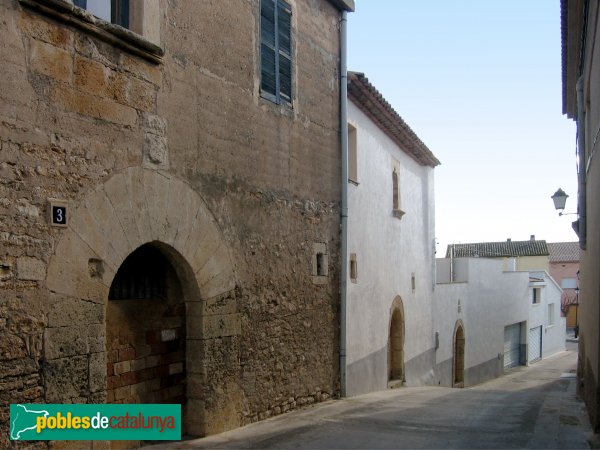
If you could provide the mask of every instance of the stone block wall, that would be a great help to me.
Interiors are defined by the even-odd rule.
[[[158,331],[174,330],[185,338],[169,356],[185,349],[185,358],[164,356],[162,368],[142,382],[163,383],[167,394],[156,394],[156,399],[179,398],[182,382],[177,371],[183,367],[188,429],[193,434],[215,433],[337,395],[339,388],[338,360],[339,143],[338,12],[327,0],[293,2],[294,78],[293,106],[276,105],[260,97],[258,56],[259,0],[231,0],[215,2],[162,2],[156,18],[163,56],[134,48],[123,36],[111,34],[91,16],[51,6],[66,3],[31,0],[4,0],[0,6],[0,226],[0,447],[7,446],[8,404],[20,402],[94,402],[138,400],[129,383],[145,377],[137,345],[111,346],[110,284],[124,259],[140,245],[151,243],[166,255],[182,288],[179,300],[185,305],[185,333],[181,325],[146,329],[145,339],[156,340]],[[322,284],[313,284],[314,244],[327,246],[329,274]],[[51,199],[65,202],[70,219],[66,227],[50,226],[48,216]],[[165,383],[161,371],[169,369],[171,378]]]

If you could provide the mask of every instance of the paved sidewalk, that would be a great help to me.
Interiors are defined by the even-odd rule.
[[[575,449],[588,448],[587,438],[590,434],[589,422],[583,404],[575,396],[576,381],[574,371],[577,359],[576,346],[570,345],[571,349],[527,367],[518,367],[503,377],[472,388],[458,389],[435,387],[403,388],[318,404],[310,408],[290,413],[221,434],[200,439],[157,445],[159,449],[218,448],[236,449],[269,448],[285,449],[348,448],[553,448]]]

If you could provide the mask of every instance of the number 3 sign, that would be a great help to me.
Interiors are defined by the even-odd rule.
[[[59,200],[49,199],[49,221],[52,226],[66,227],[68,222],[68,211],[67,202]]]

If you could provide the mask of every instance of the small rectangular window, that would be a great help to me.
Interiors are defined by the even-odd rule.
[[[536,304],[540,303],[541,299],[541,289],[539,288],[533,288],[532,291],[532,304]]]
[[[564,289],[575,289],[577,286],[577,282],[576,278],[563,278],[561,281],[561,287]]]
[[[328,279],[328,269],[329,261],[327,249],[327,245],[324,243],[313,243],[312,268],[312,278],[314,284],[326,284]]]
[[[353,253],[350,256],[350,276],[351,282],[356,283],[358,274],[357,273],[357,262],[356,255],[357,254]]]
[[[260,43],[261,83],[260,87],[262,96],[276,103],[291,102],[292,96],[292,63],[291,16],[292,12],[291,7],[288,3],[282,0],[261,0]]]
[[[317,268],[317,276],[326,276],[325,261],[325,255],[322,253],[317,253],[317,262],[316,260]]]
[[[392,174],[392,215],[397,218],[401,219],[405,213],[405,212],[400,209],[400,204],[399,177],[398,168],[394,167]]]
[[[395,211],[400,209],[399,206],[399,189],[398,174],[396,170],[394,169],[392,173],[392,178],[393,200],[393,210]]]
[[[357,157],[358,159],[357,136],[357,129],[352,125],[348,123],[348,181],[358,184],[357,168],[358,164]]]

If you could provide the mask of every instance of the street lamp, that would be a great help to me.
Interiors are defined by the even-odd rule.
[[[566,215],[573,215],[578,213],[564,213],[563,211],[565,207],[567,198],[570,196],[564,192],[560,187],[551,197],[554,203],[555,209],[559,211],[559,216]]]

